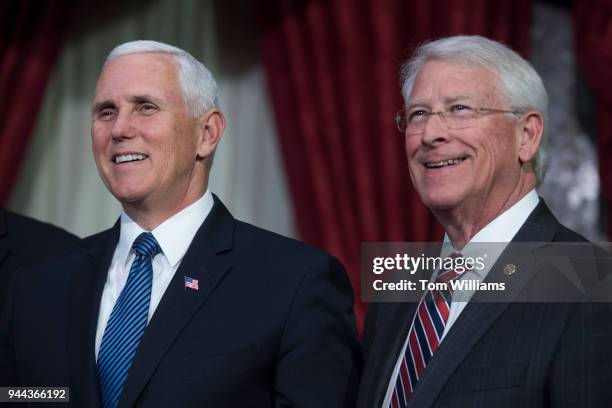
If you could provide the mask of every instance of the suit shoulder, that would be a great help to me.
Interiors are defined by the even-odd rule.
[[[279,261],[285,259],[290,259],[294,261],[297,259],[308,259],[312,263],[326,261],[332,259],[337,261],[333,256],[320,249],[297,240],[255,226],[248,223],[236,220],[235,237],[234,236],[236,247],[245,247],[250,248],[252,252],[257,252],[263,255],[273,254]]]
[[[71,243],[75,243],[79,241],[79,237],[69,232],[64,229],[49,223],[41,221],[6,210],[5,214],[6,218],[7,230],[12,234],[27,235],[31,240],[33,235],[41,237],[50,237]]]
[[[100,232],[86,237],[82,239],[77,248],[84,249],[88,249],[97,245],[102,241],[108,238],[109,235],[113,233],[113,228],[111,228]]]
[[[80,240],[77,236],[61,228],[51,224],[43,222],[9,211],[4,211],[6,227],[6,240],[4,245],[8,246],[17,257],[21,257],[25,260],[35,260],[63,254],[68,252],[74,249]]]
[[[561,224],[553,239],[554,242],[590,242],[586,238],[574,231],[568,228]]]
[[[62,266],[69,265],[73,262],[81,258],[84,253],[89,252],[98,246],[107,238],[109,234],[112,234],[112,228],[93,235],[80,239],[76,244],[72,246],[71,250],[64,253],[60,256],[53,257],[43,261],[32,264],[33,269],[51,269]]]
[[[77,254],[88,251],[100,244],[107,236],[113,232],[109,229],[93,235],[80,239],[73,245],[71,250],[66,252],[60,257],[56,257],[59,259],[66,259],[71,257]]]

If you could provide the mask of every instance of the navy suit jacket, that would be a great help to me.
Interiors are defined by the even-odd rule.
[[[78,237],[58,227],[10,212],[0,207],[0,314],[4,305],[8,286],[15,271],[21,266],[64,254],[75,247],[79,241]]]
[[[408,407],[422,408],[461,407],[481,408],[490,407],[610,407],[612,403],[612,311],[609,303],[568,302],[530,303],[502,301],[496,302],[478,302],[478,292],[465,308],[440,345],[416,386]],[[416,309],[416,303],[372,303],[367,314],[363,340],[365,363],[357,407],[378,408],[382,405],[394,367],[401,351]],[[513,242],[585,242],[584,238],[562,226],[555,218],[544,203],[541,201],[514,238]],[[539,264],[527,255],[516,267],[517,272],[507,277],[502,271],[509,261],[505,250],[484,281],[511,281],[511,289],[516,300],[534,284],[555,276],[533,266]],[[570,291],[576,288],[571,285],[563,289]],[[583,295],[576,292],[577,301]]]
[[[353,294],[346,272],[338,261],[325,253],[295,241],[235,220],[215,196],[215,205],[197,233],[142,337],[119,403],[120,407],[142,406],[219,407],[339,407],[353,405],[360,372],[360,355],[352,309]],[[79,251],[57,260],[23,270],[14,281],[9,304],[0,324],[0,385],[69,386],[72,406],[95,407],[100,405],[96,380],[94,344],[101,295],[119,234],[118,222],[112,229],[84,240]],[[199,290],[185,289],[184,276],[199,280]]]

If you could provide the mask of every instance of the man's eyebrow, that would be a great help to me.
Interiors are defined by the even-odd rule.
[[[473,98],[472,96],[468,95],[458,95],[456,96],[448,97],[444,99],[445,104],[449,104],[455,102],[465,100],[472,100]]]
[[[110,108],[115,108],[115,104],[112,101],[108,100],[103,100],[105,101],[98,102],[94,104],[92,111],[95,113],[97,113],[105,109]]]
[[[128,102],[135,104],[148,102],[157,104],[161,106],[162,102],[160,99],[149,94],[142,94],[140,95],[134,95],[127,98]],[[109,108],[115,108],[116,106],[114,102],[110,100],[105,100],[100,102],[95,103],[92,110],[94,113],[98,113],[103,110]]]
[[[410,110],[416,107],[429,107],[429,103],[428,103],[424,101],[416,100],[412,100],[414,101],[410,101],[406,106],[406,110]]]
[[[161,100],[149,94],[142,94],[140,95],[134,95],[127,98],[129,102],[134,103],[138,103],[151,102],[157,104],[161,104]]]
[[[446,105],[459,101],[466,100],[472,100],[474,96],[466,95],[455,95],[457,96],[452,96],[444,98],[443,103]],[[431,107],[431,103],[427,101],[417,99],[409,102],[406,107],[407,111],[416,107],[424,107],[429,108]]]

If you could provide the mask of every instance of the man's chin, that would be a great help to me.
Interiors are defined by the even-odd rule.
[[[435,195],[422,196],[422,200],[424,204],[428,208],[433,211],[448,211],[453,209],[457,207],[460,203],[460,199],[456,195],[442,194]]]
[[[140,203],[138,202],[143,202],[147,195],[142,192],[138,191],[126,191],[116,190],[111,192],[116,199],[122,204],[133,205]]]

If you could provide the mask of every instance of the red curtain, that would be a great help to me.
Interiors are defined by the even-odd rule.
[[[0,1],[0,100],[2,104],[0,111],[0,204],[6,203],[19,172],[20,165],[25,155],[37,114],[41,104],[47,82],[59,52],[69,16],[71,1],[63,0],[38,1],[32,0],[8,1]]]
[[[428,39],[463,33],[484,35],[507,43],[523,54],[527,52],[529,38],[530,0],[473,1],[327,0],[273,0],[259,3],[260,45],[275,113],[277,126],[301,238],[334,254],[347,266],[358,300],[360,296],[360,247],[362,242],[383,241],[439,241],[443,235],[432,215],[421,203],[412,186],[406,163],[402,137],[396,129],[393,119],[401,104],[398,77],[399,67],[416,44]],[[355,308],[360,330],[366,305],[358,301]]]
[[[597,147],[602,193],[608,209],[608,232],[612,235],[612,159],[612,97],[612,0],[594,0],[589,2],[576,0],[574,12],[576,47],[578,61],[594,93],[597,107]]]

